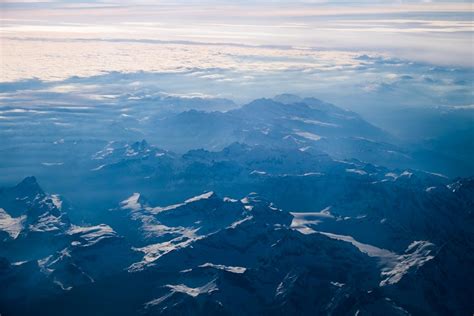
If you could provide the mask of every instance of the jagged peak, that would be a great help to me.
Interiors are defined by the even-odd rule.
[[[140,193],[134,192],[131,196],[124,200],[120,202],[120,208],[126,210],[135,211],[139,210],[148,205],[148,201],[145,196],[144,196]]]
[[[238,142],[233,142],[222,150],[223,152],[228,153],[237,153],[245,151],[248,151],[253,148],[252,147],[244,143]]]
[[[281,104],[283,103],[273,100],[275,99],[269,98],[259,98],[250,102],[249,104]]]
[[[138,146],[142,148],[148,147],[149,146],[148,142],[144,139],[143,139],[140,141],[135,142],[132,146]]]
[[[300,97],[296,95],[288,93],[285,93],[277,95],[273,98],[274,101],[285,104],[291,104],[298,103],[302,102],[303,99]]]
[[[37,180],[35,176],[29,176],[25,178],[16,186],[25,186],[38,185]]]
[[[25,193],[29,195],[34,194],[34,195],[39,194],[44,194],[44,192],[38,183],[36,177],[32,176],[31,176],[24,178],[20,183],[15,186],[15,189],[21,191],[21,193]]]

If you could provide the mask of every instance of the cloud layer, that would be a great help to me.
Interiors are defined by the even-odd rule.
[[[473,66],[472,49],[473,14],[469,3],[406,3],[388,4],[383,2],[354,4],[273,1],[269,2],[222,2],[210,4],[198,4],[193,1],[185,1],[178,4],[162,2],[156,5],[134,5],[129,2],[119,3],[79,2],[33,3],[20,4],[4,3],[2,10],[2,29],[0,33],[2,44],[2,65],[16,63],[15,58],[30,58],[32,64],[40,60],[50,67],[49,57],[57,63],[56,52],[60,57],[77,58],[82,66],[83,51],[91,50],[87,56],[91,63],[103,63],[100,50],[107,54],[110,64],[122,64],[123,52],[134,46],[129,42],[155,44],[159,41],[171,41],[248,46],[264,46],[346,51],[369,51],[386,54],[394,57],[440,65]],[[141,70],[150,70],[147,61],[159,54],[163,44],[145,49],[150,54],[144,57],[142,52],[134,63],[144,60]],[[22,67],[13,67],[19,69],[15,75],[10,68],[3,69],[3,81],[25,76]],[[167,69],[174,61],[163,58],[154,62]],[[91,40],[116,40],[116,45],[101,43],[91,44]],[[65,56],[64,50],[79,50],[77,56]],[[78,47],[77,43],[84,39],[83,47]],[[26,41],[40,41],[40,45]],[[65,41],[76,42],[68,46]],[[201,49],[196,51],[196,55],[202,53]],[[124,45],[117,45],[121,40]],[[138,68],[137,64],[129,67]]]

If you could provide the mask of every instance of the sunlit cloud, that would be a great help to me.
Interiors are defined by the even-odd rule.
[[[178,3],[162,2],[152,5],[140,5],[133,1],[120,3],[108,2],[26,4],[18,8],[14,6],[4,8],[1,20],[0,39],[4,48],[1,55],[8,65],[16,61],[7,60],[22,51],[19,42],[12,44],[11,39],[22,39],[25,53],[34,46],[36,56],[31,62],[45,61],[45,53],[52,57],[52,50],[61,49],[53,41],[110,40],[123,41],[123,45],[92,44],[85,41],[83,50],[74,45],[80,51],[87,49],[100,49],[108,52],[110,61],[118,57],[117,63],[123,64],[121,46],[130,46],[127,40],[151,44],[155,41],[194,42],[209,44],[249,46],[265,46],[347,51],[371,51],[411,60],[443,65],[459,65],[472,67],[473,63],[471,52],[473,23],[471,5],[467,3],[405,3],[389,4],[382,2],[359,4],[346,4],[339,2],[322,4],[309,1],[291,3],[283,1],[273,2],[244,2],[237,4],[230,2],[199,4],[192,1],[182,1]],[[144,48],[151,56],[136,52],[145,63],[142,67],[133,66],[128,68],[150,70],[146,61],[154,57],[163,46],[155,45],[152,50]],[[175,61],[162,59],[160,69],[172,67],[162,66],[168,62],[172,66]],[[25,39],[42,41],[41,49]],[[92,59],[103,54],[90,52],[88,58]],[[20,66],[15,77],[23,76]],[[120,66],[109,70],[127,71]],[[11,79],[12,75],[8,73],[2,81]]]

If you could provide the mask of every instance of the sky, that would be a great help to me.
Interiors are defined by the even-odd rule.
[[[357,51],[365,50],[405,59],[443,65],[472,67],[474,63],[472,52],[473,38],[472,3],[463,3],[366,1],[346,4],[342,1],[323,3],[318,1],[296,2],[277,1],[235,2],[227,1],[204,4],[191,1],[161,2],[153,6],[144,1],[128,1],[119,3],[90,1],[82,3],[72,1],[52,2],[1,2],[1,32],[3,65],[2,66],[2,80],[15,80],[27,76],[23,65],[16,66],[17,59],[50,63],[48,69],[58,63],[58,57],[89,59],[91,64],[101,63],[104,55],[114,54],[120,61],[115,68],[132,66],[124,64],[123,57],[127,52],[128,43],[153,45],[156,52],[161,44],[172,42],[183,42],[209,44],[229,44],[237,46],[270,46],[295,49]],[[144,64],[133,67],[147,71],[148,60],[144,59]],[[30,76],[41,76],[34,67]],[[44,49],[38,50],[38,40]],[[51,51],[57,52],[58,56],[52,56]],[[85,70],[75,67],[78,73]],[[113,45],[122,40],[123,45]],[[196,54],[206,54],[205,49]],[[166,68],[166,63],[161,63],[162,68]],[[54,74],[43,74],[45,78]],[[137,62],[130,58],[129,63]],[[65,68],[59,62],[59,68]],[[182,52],[187,49],[182,45]]]
[[[69,97],[73,94],[94,99],[130,91],[136,94],[157,91],[185,95],[198,95],[230,98],[242,103],[254,98],[288,92],[308,96],[313,95],[346,107],[365,110],[383,104],[387,105],[468,108],[474,107],[472,88],[474,59],[473,52],[473,19],[472,2],[408,1],[133,1],[4,1],[0,2],[0,104],[6,104],[21,94],[33,95],[31,89],[37,89],[37,97],[46,91]]]

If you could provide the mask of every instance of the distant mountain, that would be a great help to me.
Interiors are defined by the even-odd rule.
[[[190,98],[149,93],[143,90],[135,95],[124,95],[117,106],[26,107],[6,107],[4,113],[8,119],[0,121],[0,128],[4,134],[0,146],[0,165],[9,167],[0,181],[9,185],[26,176],[34,173],[47,186],[54,185],[56,177],[61,177],[68,196],[75,186],[74,179],[83,177],[85,172],[101,166],[86,159],[102,149],[120,147],[143,138],[165,151],[173,151],[182,154],[190,150],[199,149],[219,151],[235,142],[272,148],[282,148],[326,154],[337,160],[354,159],[391,168],[417,169],[449,175],[471,176],[466,158],[452,155],[448,147],[435,141],[421,145],[411,144],[402,144],[399,140],[364,120],[360,115],[315,98],[303,98],[292,95],[278,96],[272,99],[258,99],[242,106],[220,106],[222,100],[205,98]],[[10,118],[21,124],[8,125]]]
[[[387,143],[391,138],[388,134],[366,122],[357,114],[320,101],[316,99],[309,98],[297,103],[286,104],[267,99],[256,100],[240,108],[226,112],[202,112],[193,110],[159,119],[153,125],[154,133],[150,139],[168,149],[178,151],[184,151],[198,147],[217,151],[233,142],[241,142],[253,145],[260,145],[297,148],[303,150],[314,149],[322,151],[340,159],[357,158],[371,162],[388,162],[401,161],[405,164],[410,159],[403,150]]]

